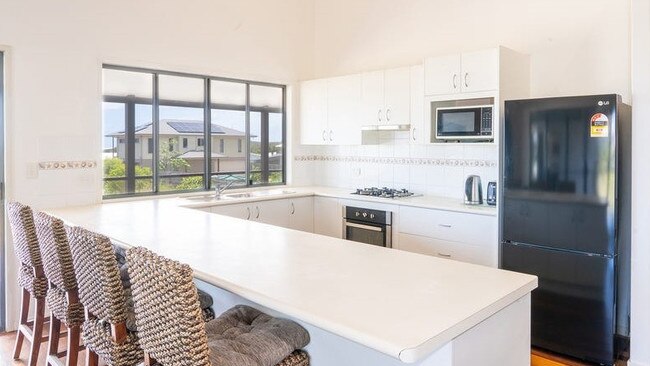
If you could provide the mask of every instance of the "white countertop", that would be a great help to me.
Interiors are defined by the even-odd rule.
[[[341,199],[381,203],[399,206],[407,206],[450,211],[489,216],[497,216],[497,211],[495,206],[489,206],[485,204],[473,206],[464,204],[461,198],[455,199],[446,197],[428,196],[427,195],[393,199],[381,198],[350,194],[355,190],[342,188],[311,186],[306,187],[292,187],[272,188],[269,190],[285,190],[293,193],[278,195],[258,196],[254,197],[222,200],[215,200],[207,202],[193,201],[188,201],[182,204],[186,207],[191,207],[196,208],[241,203],[251,201],[257,201],[312,196],[330,197]]]
[[[180,199],[154,199],[149,200],[121,202],[48,210],[68,222],[103,234],[127,246],[144,246],[164,256],[189,264],[198,278],[257,303],[364,345],[406,362],[418,361],[464,332],[533,290],[537,285],[537,277],[348,241],[179,207]]]

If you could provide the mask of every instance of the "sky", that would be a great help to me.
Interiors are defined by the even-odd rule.
[[[124,123],[124,105],[120,103],[103,103],[103,135],[118,131],[123,131],[125,128]],[[245,131],[245,113],[241,111],[212,110],[211,123],[242,131]],[[193,108],[160,106],[159,119],[178,119],[203,121],[203,109],[199,108]],[[280,142],[282,139],[282,115],[277,113],[273,113],[269,116],[270,130],[270,142]],[[139,104],[136,107],[136,126],[152,123],[152,106]],[[258,137],[253,138],[254,141],[260,141],[260,114],[252,111],[250,125],[251,134]],[[110,138],[104,136],[103,141],[104,148],[108,148],[112,147]]]

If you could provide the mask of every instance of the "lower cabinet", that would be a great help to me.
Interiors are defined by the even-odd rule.
[[[490,248],[428,237],[401,233],[398,235],[399,245],[399,249],[416,253],[434,256],[446,259],[451,259],[471,263],[489,266],[495,266],[494,262],[493,254]]]
[[[341,205],[338,199],[326,197],[314,197],[314,233],[332,237],[342,238],[342,217],[343,217]]]
[[[260,222],[272,225],[304,231],[313,232],[313,221],[314,210],[312,197],[301,197],[303,198],[287,199],[269,200],[236,204],[218,205],[210,208],[210,212],[240,219]]]

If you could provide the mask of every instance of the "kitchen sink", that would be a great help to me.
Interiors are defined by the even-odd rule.
[[[293,194],[297,191],[276,189],[274,190],[265,190],[248,192],[232,193],[221,194],[219,198],[213,193],[197,195],[197,196],[186,197],[184,198],[190,201],[203,202],[218,201],[247,198],[264,197],[279,195]]]

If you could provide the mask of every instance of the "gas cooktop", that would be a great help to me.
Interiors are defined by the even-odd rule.
[[[395,189],[384,187],[380,188],[374,187],[370,187],[368,188],[364,188],[356,189],[356,191],[350,194],[365,196],[394,199],[399,198],[404,198],[409,197],[420,196],[406,189]]]

